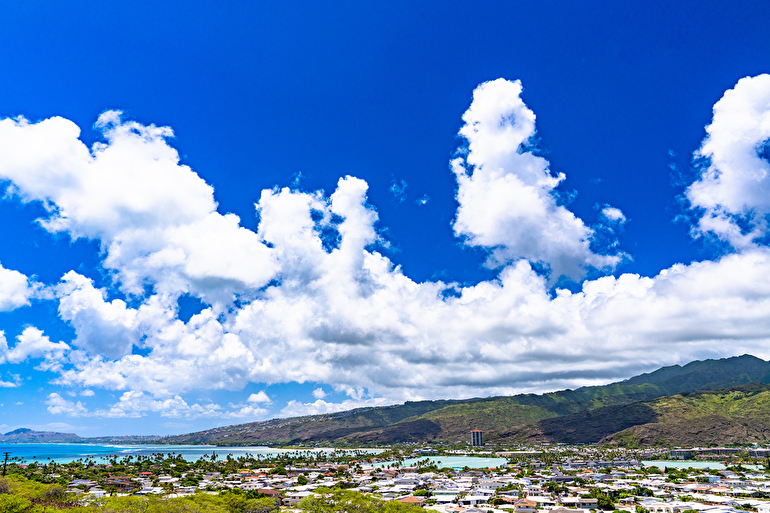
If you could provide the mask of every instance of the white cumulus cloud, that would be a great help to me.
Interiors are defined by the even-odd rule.
[[[69,322],[76,328],[77,336],[73,342],[75,346],[86,349],[94,354],[98,354],[111,358],[117,358],[131,353],[133,345],[139,343],[137,328],[139,317],[137,310],[128,309],[125,302],[119,299],[108,302],[104,299],[105,291],[94,288],[92,280],[71,271],[64,275],[57,289],[59,299],[59,313],[61,318]]]
[[[473,93],[473,102],[463,116],[464,124],[459,133],[467,142],[467,150],[451,163],[458,184],[457,199],[459,206],[454,223],[454,233],[465,238],[470,245],[488,248],[491,252],[489,265],[500,266],[521,258],[550,267],[554,279],[563,275],[577,280],[591,267],[612,269],[621,261],[621,255],[598,255],[590,247],[593,231],[571,212],[556,202],[555,189],[564,178],[564,174],[552,175],[548,161],[526,148],[535,135],[535,115],[521,100],[522,83],[499,79],[479,85]]]
[[[4,334],[0,333],[0,363],[6,362],[15,364],[20,363],[30,358],[45,358],[44,362],[40,364],[45,370],[58,370],[64,362],[65,356],[70,350],[70,346],[61,341],[53,342],[38,329],[29,325],[21,334],[16,337],[16,343],[13,348],[9,349]]]
[[[218,416],[221,412],[221,406],[211,403],[203,404],[195,403],[191,405],[178,395],[161,399],[155,399],[151,396],[140,391],[125,391],[117,402],[108,409],[95,411],[93,416],[108,418],[139,417],[144,416],[148,412],[157,412],[163,417],[192,419],[197,418]]]
[[[604,219],[613,224],[618,224],[622,225],[627,221],[626,217],[620,209],[606,205],[601,209],[601,215]]]
[[[248,397],[247,402],[252,403],[271,403],[272,401],[268,396],[265,391],[261,391],[255,394],[252,394]]]
[[[764,237],[768,231],[767,217],[770,213],[770,105],[770,75],[765,74],[754,77],[743,78],[714,105],[712,123],[706,127],[707,136],[695,156],[706,159],[707,164],[699,179],[688,187],[685,194],[692,207],[703,214],[693,230],[694,235],[712,234],[728,242],[735,248],[744,248],[753,244],[756,239]]]
[[[37,288],[24,274],[14,270],[7,269],[0,265],[0,312],[5,312],[13,310],[22,306],[28,305],[30,300],[34,295]]]
[[[51,413],[57,415],[63,414],[73,417],[89,416],[90,414],[86,407],[79,401],[77,403],[64,399],[59,393],[50,393],[47,398],[46,403],[48,405],[47,410]]]
[[[84,237],[100,241],[105,255],[103,266],[115,272],[124,291],[141,294],[144,283],[154,284],[158,290],[173,295],[185,290],[199,295],[210,302],[229,301],[233,294],[268,283],[276,271],[269,250],[254,233],[241,227],[237,215],[217,213],[212,188],[186,166],[179,163],[179,154],[166,142],[173,134],[170,128],[122,121],[120,112],[108,111],[101,115],[95,126],[106,139],[89,149],[79,140],[80,130],[72,121],[55,117],[34,124],[22,119],[0,119],[0,178],[12,182],[16,193],[25,201],[41,201],[50,214],[39,222],[49,231],[69,233],[73,238]]]

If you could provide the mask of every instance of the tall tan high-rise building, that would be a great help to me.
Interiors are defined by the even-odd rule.
[[[472,441],[471,439],[472,446],[479,446],[479,447],[484,445],[483,440],[483,434],[482,430],[473,430],[471,431]]]

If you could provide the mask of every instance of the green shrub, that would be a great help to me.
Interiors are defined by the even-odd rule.
[[[31,506],[31,501],[21,496],[9,494],[2,494],[0,497],[0,513],[25,513]]]

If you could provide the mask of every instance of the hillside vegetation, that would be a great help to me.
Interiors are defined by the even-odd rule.
[[[692,362],[684,366],[670,366],[617,383],[548,393],[449,401],[420,401],[385,407],[357,409],[339,413],[281,419],[237,425],[166,438],[166,443],[273,444],[343,441],[353,443],[447,440],[467,440],[469,429],[483,429],[487,441],[538,441],[632,443],[650,443],[658,441],[712,440],[725,443],[740,431],[725,427],[740,424],[744,408],[754,408],[744,432],[760,438],[764,432],[762,416],[770,413],[762,398],[748,400],[749,388],[711,394],[706,392],[755,383],[752,394],[764,397],[762,384],[770,383],[770,363],[750,355],[737,357]],[[676,413],[688,401],[692,402],[687,419]],[[721,402],[721,410],[709,414],[705,403]],[[688,425],[690,430],[673,428],[677,422]],[[726,439],[717,440],[722,431]],[[728,406],[735,400],[735,407]]]
[[[696,445],[746,443],[766,443],[770,437],[770,387],[766,385],[752,384],[725,390],[682,394],[660,398],[647,404],[655,413],[655,419],[649,422],[632,426],[605,437],[603,441],[628,446],[649,445],[653,443],[675,445]]]

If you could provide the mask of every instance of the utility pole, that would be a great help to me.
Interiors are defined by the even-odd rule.
[[[2,476],[5,477],[6,475],[6,470],[8,459],[10,453],[8,452],[4,452],[3,455],[4,459],[3,464]]]

